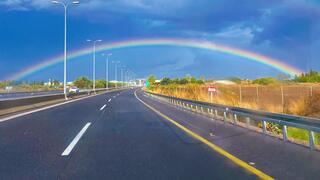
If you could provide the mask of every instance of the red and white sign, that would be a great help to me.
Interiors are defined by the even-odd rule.
[[[215,86],[209,86],[208,88],[208,92],[217,92],[217,90]]]

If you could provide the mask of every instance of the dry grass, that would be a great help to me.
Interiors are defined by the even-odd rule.
[[[304,98],[302,98],[292,103],[292,104],[288,110],[290,113],[297,114],[302,116],[317,117],[319,118],[320,116],[320,93],[317,93],[312,96]]]
[[[284,113],[315,117],[320,118],[320,84],[289,84],[284,86],[278,85],[267,86],[245,85],[240,86],[238,85],[217,85],[218,93],[214,94],[212,101],[214,103],[233,106],[279,113]],[[149,88],[152,92],[183,98],[208,102],[210,102],[210,95],[207,91],[207,85],[188,84],[186,85],[178,85],[156,86]]]

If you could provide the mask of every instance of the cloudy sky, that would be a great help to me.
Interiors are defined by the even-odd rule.
[[[149,38],[178,38],[202,40],[210,41],[266,55],[277,59],[306,71],[310,69],[320,70],[320,0],[314,0],[158,0],[80,0],[80,4],[69,7],[68,21],[69,29],[68,49],[72,51],[90,46],[85,39],[102,39],[105,43],[130,39]],[[0,0],[0,79],[4,79],[26,68],[34,65],[50,57],[59,55],[63,53],[63,11],[62,7],[52,4],[50,0]],[[278,76],[280,72],[270,67],[238,57],[211,51],[178,47],[145,47],[114,50],[112,59],[116,60],[136,73],[138,77],[144,77],[150,74],[174,77],[188,74],[213,78],[221,78],[233,76],[240,76],[244,78],[253,78],[263,76]],[[92,58],[88,54],[68,64],[69,80],[81,75],[91,77]],[[45,80],[49,78],[62,79],[63,64],[61,63],[24,78],[28,80]],[[101,78],[104,76],[104,62],[102,57],[98,55],[97,76]],[[110,77],[114,74],[113,66],[110,66]]]

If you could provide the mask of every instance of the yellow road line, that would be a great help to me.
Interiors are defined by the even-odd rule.
[[[236,164],[250,172],[258,176],[259,178],[268,180],[271,179],[275,179],[261,171],[254,167],[248,164],[235,156],[231,154],[225,150],[209,141],[191,130],[180,124],[171,118],[165,115],[159,111],[149,105],[139,98],[136,93],[137,91],[137,89],[134,93],[136,98],[143,104],[154,112],[167,120],[196,139],[200,141],[208,146],[215,151],[224,156]]]

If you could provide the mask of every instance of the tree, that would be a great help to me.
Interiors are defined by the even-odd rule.
[[[171,79],[166,77],[162,79],[160,83],[162,85],[167,85],[171,84]]]
[[[311,83],[320,82],[320,73],[316,71],[311,70],[311,71],[307,73],[303,73],[300,75],[295,77],[294,81],[299,82],[309,82]]]
[[[184,84],[182,85],[187,84],[189,83],[189,82],[187,78],[182,78],[179,80],[179,84]]]
[[[88,88],[92,86],[92,81],[90,80],[86,77],[80,77],[76,79],[73,83],[73,84],[79,88]]]
[[[0,81],[0,88],[4,88],[10,84],[10,82],[8,81]]]
[[[199,84],[204,84],[206,82],[203,80],[199,79],[199,81],[198,79],[196,83]]]
[[[106,86],[106,81],[104,80],[96,80],[96,88],[105,88]]]
[[[52,82],[52,86],[60,86],[60,82],[57,80],[53,80]]]
[[[196,82],[197,84],[197,79],[195,77],[191,77],[190,82],[191,83],[195,84]]]
[[[253,81],[254,84],[266,85],[275,84],[278,82],[275,78],[269,77],[265,77],[263,78],[259,78]]]
[[[156,80],[156,76],[152,75],[147,78],[149,79],[147,79],[150,84],[150,85],[154,85]]]
[[[242,79],[238,77],[231,77],[227,79],[237,84],[241,84]]]

